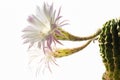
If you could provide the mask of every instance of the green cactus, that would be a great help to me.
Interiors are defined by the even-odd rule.
[[[119,35],[120,27],[120,20],[116,19],[111,19],[113,20],[110,20],[104,24],[102,30],[100,34],[99,41],[98,39],[99,43],[100,51],[103,61],[103,62],[105,66],[106,70],[103,76],[103,80],[120,80],[120,39]]]

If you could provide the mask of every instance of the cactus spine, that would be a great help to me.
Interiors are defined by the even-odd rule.
[[[120,27],[120,20],[116,19],[111,19],[113,20],[110,20],[104,24],[102,30],[100,34],[99,41],[100,52],[103,60],[103,62],[105,66],[106,70],[103,76],[103,80],[120,80],[120,40],[119,33],[120,29],[119,31]]]

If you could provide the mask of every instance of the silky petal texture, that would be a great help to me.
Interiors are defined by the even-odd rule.
[[[44,20],[40,20],[39,18],[33,15],[32,16],[29,16],[28,21],[34,25],[36,28],[40,28],[41,30],[45,28],[48,28],[48,29],[50,28],[50,25],[49,24],[51,24],[48,21],[44,19]],[[45,21],[44,21],[45,20]]]

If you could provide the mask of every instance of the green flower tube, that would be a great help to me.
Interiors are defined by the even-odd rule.
[[[89,45],[92,40],[87,41],[84,45],[83,45],[79,47],[73,48],[60,49],[55,50],[53,53],[52,53],[55,58],[59,58],[63,57],[68,56],[77,52],[83,49],[87,46]]]
[[[101,30],[102,29],[99,29],[96,31],[97,32],[93,34],[88,36],[82,37],[77,36],[73,35],[66,31],[61,28],[58,28],[58,29],[60,33],[58,34],[54,34],[56,38],[56,39],[61,40],[75,41],[81,41],[88,40],[92,39],[96,37],[100,34]]]

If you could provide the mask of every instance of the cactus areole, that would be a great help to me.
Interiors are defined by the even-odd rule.
[[[101,32],[99,37],[99,41],[98,39],[99,43],[100,51],[103,61],[104,64],[106,69],[105,73],[103,75],[102,80],[120,80],[120,35],[119,37],[120,33],[119,35],[120,31],[120,19],[114,19],[110,20],[104,24]]]

